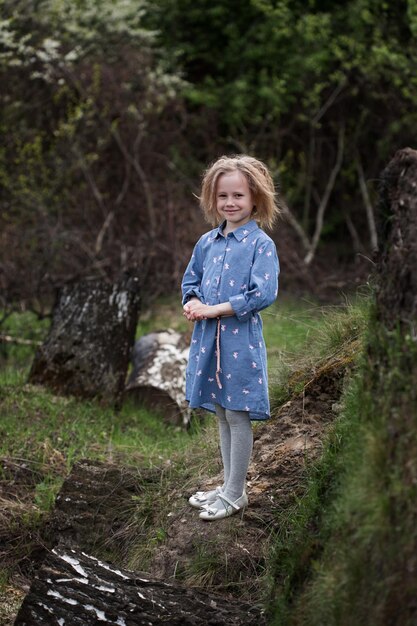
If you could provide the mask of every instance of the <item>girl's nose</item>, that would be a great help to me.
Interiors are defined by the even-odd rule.
[[[226,205],[229,206],[233,206],[234,204],[233,198],[228,198],[226,202]]]

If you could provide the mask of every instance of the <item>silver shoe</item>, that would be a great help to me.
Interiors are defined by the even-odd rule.
[[[248,498],[246,492],[244,492],[241,497],[234,502],[222,493],[218,494],[218,496],[224,504],[224,507],[218,508],[214,507],[209,504],[205,505],[199,516],[202,519],[206,521],[213,521],[226,518],[245,508],[248,504]]]
[[[215,502],[217,498],[222,492],[222,488],[220,486],[215,489],[208,491],[199,491],[194,494],[189,498],[188,502],[192,507],[200,509],[204,506],[209,505]]]

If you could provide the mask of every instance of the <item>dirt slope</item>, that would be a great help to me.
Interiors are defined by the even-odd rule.
[[[174,507],[167,539],[158,549],[151,563],[150,574],[166,579],[176,578],[192,584],[206,584],[219,591],[240,594],[259,600],[260,577],[264,574],[266,554],[270,548],[270,539],[274,529],[274,518],[278,510],[288,508],[303,493],[307,466],[320,454],[323,439],[339,408],[339,403],[347,361],[335,360],[312,375],[311,381],[304,390],[289,401],[267,423],[260,423],[255,429],[254,452],[248,475],[248,486],[249,506],[244,513],[218,522],[205,522],[199,519],[198,512],[187,504],[188,493],[182,493],[180,489],[174,489],[170,494]],[[207,488],[213,487],[221,483],[221,474],[206,481]],[[195,489],[201,488],[201,484],[196,484]]]

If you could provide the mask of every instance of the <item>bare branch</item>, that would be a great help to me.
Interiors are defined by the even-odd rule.
[[[123,182],[122,187],[115,201],[115,206],[118,207],[120,206],[129,188],[130,184],[130,180],[131,166],[129,162],[125,161],[125,170],[126,170]]]
[[[313,259],[319,242],[323,226],[324,214],[328,204],[329,199],[342,164],[344,151],[344,139],[345,129],[343,124],[339,129],[338,138],[338,143],[336,161],[326,186],[325,192],[319,205],[316,217],[316,225],[311,244],[310,249],[304,260],[304,261],[308,266]]]
[[[147,177],[136,155],[132,156],[123,141],[116,128],[114,128],[109,124],[107,124],[109,130],[120,150],[125,158],[132,166],[141,181],[143,189],[145,194],[147,211],[149,224],[149,234],[151,239],[155,239],[156,229],[156,224],[152,193],[150,187]]]
[[[43,344],[39,341],[25,339],[11,336],[10,335],[0,334],[0,343],[6,343],[10,344],[30,346],[35,346],[37,347]]]
[[[113,220],[115,215],[114,211],[110,211],[107,216],[97,236],[95,244],[95,254],[98,255],[101,251],[104,237],[110,225]]]
[[[283,214],[299,236],[303,244],[304,248],[308,251],[310,250],[311,246],[310,242],[307,235],[302,226],[288,207],[284,204],[282,208]]]
[[[319,121],[325,113],[332,105],[346,84],[347,83],[347,79],[345,76],[335,88],[321,108],[318,110],[312,119],[312,124],[313,126],[319,122]]]
[[[116,127],[104,117],[102,113],[94,101],[93,103],[98,119],[114,139],[119,149],[128,163],[130,163],[141,181],[145,194],[148,218],[149,226],[149,235],[151,240],[154,240],[156,235],[156,222],[152,194],[146,175],[136,155],[132,155],[124,143]],[[67,77],[75,89],[86,99],[89,97],[81,82],[69,70],[63,63],[58,65],[63,74]]]
[[[308,227],[311,199],[312,186],[313,174],[313,167],[316,143],[315,136],[315,132],[314,125],[312,122],[310,125],[309,142],[309,146],[307,158],[307,162],[306,183],[304,200],[303,223],[304,228],[307,229]]]
[[[366,212],[369,232],[370,236],[370,242],[372,250],[376,250],[378,246],[378,241],[377,232],[374,215],[374,211],[372,205],[367,187],[362,164],[361,160],[358,154],[356,161],[356,166],[358,174],[360,189]]]
[[[78,159],[80,168],[83,174],[91,189],[93,196],[105,216],[106,212],[106,208],[103,199],[102,195],[97,186],[91,171],[91,169],[86,162],[84,156],[79,148],[75,145],[73,145],[72,150]]]
[[[106,216],[96,238],[95,247],[94,245],[95,254],[98,255],[101,251],[104,237],[114,217],[114,212],[112,211],[108,212],[104,202],[103,197],[96,183],[90,168],[85,159],[80,149],[75,145],[71,148],[76,156],[77,156],[80,168],[91,189],[93,196],[95,199],[102,212]]]
[[[354,248],[357,253],[365,251],[364,250],[364,248],[354,224],[348,212],[345,216],[346,225],[347,225],[349,232],[352,238]]]

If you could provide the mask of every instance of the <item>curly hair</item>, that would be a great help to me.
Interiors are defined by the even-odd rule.
[[[275,188],[272,178],[266,165],[256,158],[243,154],[229,157],[224,155],[218,159],[207,168],[203,176],[200,200],[200,204],[206,219],[211,225],[217,226],[221,218],[217,211],[217,205],[216,190],[219,177],[223,174],[239,171],[246,177],[254,202],[254,211],[252,217],[259,222],[261,226],[271,229],[283,206],[281,199]]]

